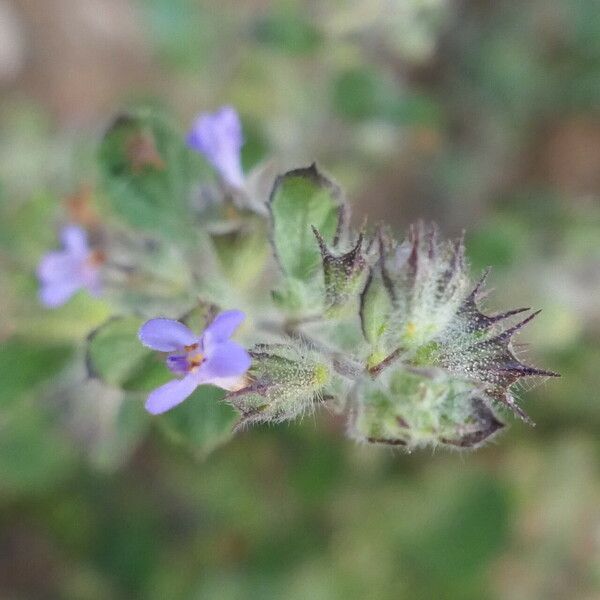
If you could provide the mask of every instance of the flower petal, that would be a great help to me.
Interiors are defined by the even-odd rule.
[[[176,320],[164,318],[156,318],[148,321],[140,328],[138,336],[142,344],[152,349],[165,352],[171,352],[179,350],[186,346],[197,342],[199,340],[188,327]]]
[[[247,377],[243,375],[239,375],[235,376],[222,378],[216,378],[212,379],[210,383],[215,386],[230,391],[237,391],[249,385],[249,381]]]
[[[145,406],[146,410],[154,415],[164,413],[182,402],[195,390],[198,384],[195,378],[188,376],[181,379],[174,380],[165,384],[151,392],[148,397]]]
[[[60,237],[64,247],[71,253],[83,256],[87,255],[89,252],[87,233],[82,227],[75,225],[70,225],[63,227],[60,233]]]
[[[205,349],[208,350],[210,346],[224,342],[228,340],[245,319],[245,313],[238,310],[231,310],[220,313],[216,317],[204,331],[203,336],[205,343]]]
[[[202,382],[209,383],[216,379],[238,376],[244,374],[250,366],[251,362],[250,356],[244,348],[235,342],[228,341],[214,347],[205,361],[200,368],[197,375]]]
[[[241,148],[243,144],[242,128],[238,114],[233,107],[225,106],[213,113],[202,113],[194,122],[187,138],[187,144],[193,149],[204,155],[207,160],[219,173],[225,182],[235,187],[242,187],[244,183],[244,177],[241,162]]]
[[[185,374],[189,371],[187,357],[184,355],[169,355],[166,360],[167,367],[175,374]]]
[[[81,286],[76,280],[59,280],[51,282],[43,282],[39,291],[39,299],[42,304],[49,308],[55,308],[64,304],[76,293]]]
[[[80,279],[79,269],[80,263],[78,259],[66,252],[60,251],[54,251],[46,254],[41,258],[37,268],[37,274],[40,281],[45,282]]]

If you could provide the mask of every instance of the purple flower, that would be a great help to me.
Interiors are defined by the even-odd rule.
[[[215,168],[226,183],[235,188],[241,188],[244,184],[244,177],[241,162],[241,148],[244,143],[240,119],[234,108],[230,106],[225,106],[213,113],[202,113],[195,120],[187,137],[188,146],[204,155],[208,162]]]
[[[86,230],[76,225],[64,226],[59,235],[65,249],[58,251],[53,251],[46,254],[41,259],[37,269],[37,275],[40,282],[39,296],[41,303],[50,308],[58,307],[66,302],[76,292],[83,287],[93,295],[98,296],[101,292],[100,268],[105,259],[101,252],[91,250],[88,244]]]
[[[201,384],[210,384],[226,389],[232,389],[238,384],[241,377],[250,367],[251,360],[249,354],[243,347],[229,339],[245,318],[244,312],[234,310],[221,312],[198,338],[187,326],[175,320],[164,318],[151,319],[140,328],[139,339],[147,347],[170,354],[166,360],[167,367],[173,372],[184,377],[169,382],[150,393],[145,406],[150,413],[159,414],[169,410],[182,402]]]

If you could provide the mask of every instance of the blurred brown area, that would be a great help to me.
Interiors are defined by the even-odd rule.
[[[574,116],[541,126],[538,134],[534,136],[530,156],[529,169],[528,173],[534,181],[551,185],[565,195],[577,198],[600,195],[600,118],[596,119],[589,115],[579,117]]]
[[[0,80],[6,93],[17,97],[25,96],[47,107],[61,124],[66,125],[85,123],[112,109],[126,91],[147,85],[151,79],[152,60],[150,46],[145,38],[142,16],[134,3],[120,0],[3,0],[0,9],[7,15],[3,20],[12,43],[6,45],[0,62],[12,65],[0,73]]]
[[[440,210],[452,231],[485,214],[485,207],[510,189],[531,184],[551,186],[570,196],[596,195],[600,194],[600,121],[595,114],[569,114],[563,110],[549,118],[541,108],[515,131],[510,131],[511,122],[502,123],[504,108],[482,107],[479,97],[483,92],[475,81],[471,88],[464,86],[465,74],[459,66],[465,63],[465,55],[498,16],[518,9],[508,3],[460,1],[442,27],[431,55],[414,63],[393,52],[380,38],[359,38],[356,48],[392,70],[399,86],[407,86],[442,99],[445,113],[442,127],[419,126],[407,131],[401,147],[396,147],[386,163],[365,176],[357,200],[359,218],[368,212],[373,221],[381,220],[402,225],[418,216],[440,218]],[[185,112],[189,101],[178,91],[182,80],[156,54],[143,2],[118,0],[0,0],[0,86],[5,100],[29,101],[48,110],[59,126],[68,127],[103,122],[120,104],[138,95],[158,93],[168,102],[183,102]],[[543,55],[547,69],[558,68],[565,59],[563,16],[555,2],[545,8],[541,3],[531,11],[539,22],[532,28],[531,53]],[[439,167],[451,155],[465,163],[462,181],[457,189],[440,187]],[[245,15],[263,12],[276,5],[265,0],[240,7]],[[207,10],[218,10],[220,3],[206,2],[198,4]],[[247,42],[243,37],[237,41],[240,52]],[[315,12],[316,5],[306,1],[306,9]],[[237,10],[234,2],[227,10]]]

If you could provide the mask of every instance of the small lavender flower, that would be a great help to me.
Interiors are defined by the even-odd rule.
[[[100,268],[104,260],[102,253],[90,249],[88,242],[86,231],[78,225],[70,225],[65,227],[60,231],[60,236],[64,249],[60,251],[53,251],[46,254],[41,259],[37,269],[37,275],[40,282],[39,298],[42,304],[50,308],[57,307],[65,303],[80,289],[85,288],[93,295],[97,296],[101,294],[101,277]]]
[[[187,144],[194,150],[204,155],[207,160],[218,172],[225,183],[236,188],[242,188],[244,184],[244,176],[241,163],[241,148],[244,144],[240,119],[234,108],[230,106],[225,106],[212,113],[203,113],[198,116],[192,125],[187,137]]]
[[[139,339],[145,346],[158,351],[170,353],[166,360],[167,367],[174,373],[184,377],[169,382],[150,393],[145,406],[151,414],[160,414],[169,410],[182,402],[201,384],[210,384],[226,389],[234,389],[250,366],[251,360],[249,354],[243,347],[229,339],[245,318],[245,314],[240,311],[232,310],[220,313],[200,336],[196,336],[187,326],[175,320],[164,318],[151,319],[140,328]]]

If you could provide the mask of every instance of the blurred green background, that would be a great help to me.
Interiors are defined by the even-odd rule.
[[[0,0],[0,598],[121,599],[429,599],[592,600],[600,597],[600,11],[597,0],[313,0]],[[81,295],[59,311],[45,312],[37,305],[34,268],[42,253],[54,245],[64,199],[94,180],[93,157],[102,130],[120,107],[140,100],[172,107],[183,128],[197,112],[231,102],[241,113],[246,134],[244,160],[247,168],[272,154],[291,167],[317,160],[349,192],[356,220],[385,221],[401,232],[415,218],[435,219],[449,236],[467,228],[467,246],[474,273],[493,265],[489,310],[524,305],[544,310],[519,341],[531,344],[526,356],[537,365],[562,372],[562,380],[530,382],[521,401],[538,425],[534,429],[517,422],[490,446],[473,453],[403,453],[354,445],[343,437],[343,423],[324,411],[293,425],[252,429],[203,458],[164,436],[136,402],[128,402],[86,380],[81,358],[83,338],[111,312],[102,302]]]

